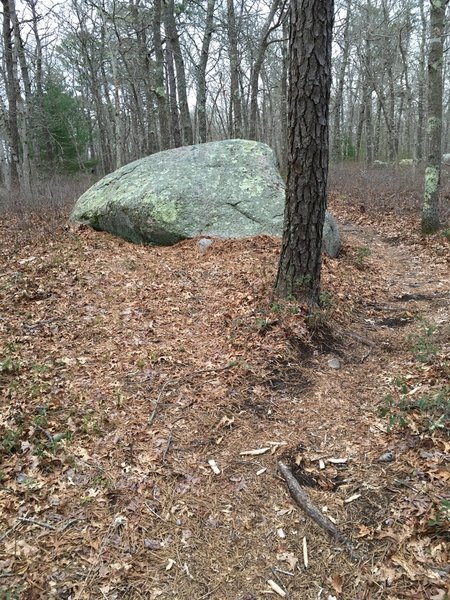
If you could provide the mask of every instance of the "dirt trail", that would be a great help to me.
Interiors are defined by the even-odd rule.
[[[366,437],[362,439],[359,427],[349,429],[345,433],[341,422],[334,426],[342,430],[342,438],[361,446],[362,453],[369,447],[372,458],[377,450],[382,452],[387,440],[374,433],[373,418],[374,404],[379,403],[388,392],[391,385],[385,385],[395,378],[408,375],[408,367],[413,359],[412,348],[416,339],[426,339],[427,333],[437,328],[444,339],[450,332],[450,272],[448,262],[448,255],[441,258],[431,255],[420,246],[404,243],[400,235],[391,236],[376,232],[372,228],[347,223],[342,226],[343,235],[351,247],[355,248],[360,265],[366,275],[367,287],[376,290],[372,297],[362,301],[362,310],[358,311],[353,322],[354,329],[342,330],[344,344],[342,369],[331,377],[326,371],[322,379],[326,394],[334,397],[333,405],[337,411],[343,406],[355,420],[367,425]],[[336,420],[332,413],[327,417],[331,424]]]

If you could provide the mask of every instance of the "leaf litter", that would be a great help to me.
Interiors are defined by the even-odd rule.
[[[448,458],[450,448],[444,422],[425,430],[416,402],[408,410],[408,427],[396,428],[379,415],[379,406],[391,395],[390,415],[406,399],[444,387],[448,379],[449,245],[445,236],[421,239],[416,217],[358,211],[358,206],[335,198],[332,209],[344,226],[344,250],[339,261],[324,258],[322,308],[315,311],[292,302],[280,302],[271,296],[280,242],[272,237],[217,241],[203,254],[194,239],[166,249],[137,246],[91,230],[60,231],[50,238],[23,236],[12,220],[2,223],[0,289],[1,466],[0,471],[0,596],[14,598],[205,598],[248,600],[270,594],[290,598],[444,598],[449,591],[448,518]],[[281,457],[315,483],[308,491],[314,503],[357,545],[362,558],[357,564],[294,504],[275,466]],[[401,329],[377,324],[394,315],[405,320]],[[328,360],[338,355],[341,369],[329,371]],[[387,463],[379,459],[388,451],[395,458]],[[422,337],[424,321],[434,332]]]

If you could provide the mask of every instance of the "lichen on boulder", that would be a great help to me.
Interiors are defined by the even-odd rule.
[[[245,140],[227,140],[178,148],[154,154],[131,163],[104,177],[79,198],[71,214],[71,220],[88,224],[96,229],[110,232],[132,242],[155,245],[171,245],[185,239],[201,236],[239,238],[264,234],[282,235],[285,194],[283,181],[279,173],[273,151],[266,144]],[[324,232],[333,230],[335,237],[337,230],[333,221],[333,226],[325,227]]]

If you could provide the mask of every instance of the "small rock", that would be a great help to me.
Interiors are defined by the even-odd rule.
[[[156,551],[162,548],[162,543],[158,540],[145,538],[144,541],[144,547],[147,549]]]
[[[202,238],[198,240],[198,247],[201,253],[202,252],[206,252],[207,249],[213,244],[213,240],[208,238]]]
[[[333,358],[329,360],[328,361],[328,366],[332,369],[338,370],[341,368],[341,364],[338,358]]]
[[[390,462],[394,461],[395,457],[394,452],[390,451],[389,451],[387,452],[386,452],[379,457],[378,462]]]

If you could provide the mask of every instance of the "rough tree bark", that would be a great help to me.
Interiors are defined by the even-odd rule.
[[[430,31],[431,35],[428,59],[428,119],[427,123],[428,145],[428,157],[425,172],[424,200],[422,210],[422,232],[428,234],[436,231],[440,228],[439,209],[439,196],[442,154],[442,112],[443,90],[442,72],[443,54],[443,45],[445,14],[446,6],[449,0],[430,0]]]
[[[168,45],[171,49],[176,71],[176,79],[182,140],[183,145],[193,145],[193,132],[188,103],[187,94],[187,88],[184,61],[180,45],[179,37],[175,17],[175,9],[174,0],[165,0],[164,23],[165,23],[166,39]]]
[[[327,201],[329,99],[331,82],[331,48],[334,0],[291,0],[290,9],[289,108],[289,139],[288,172],[283,240],[275,288],[276,293],[283,297],[293,297],[317,304],[319,300],[320,284],[322,235]]]
[[[213,31],[215,0],[208,0],[207,7],[205,28],[203,38],[199,64],[197,68],[197,108],[198,130],[198,135],[200,143],[205,143],[207,140],[207,128],[206,105],[207,94],[206,85],[206,71],[209,55],[209,49]]]
[[[345,79],[349,59],[350,43],[349,29],[350,21],[350,4],[351,0],[347,0],[345,8],[346,12],[343,35],[343,44],[341,62],[337,79],[337,88],[333,106],[334,115],[333,138],[333,148],[332,153],[334,160],[341,161],[343,157],[343,146],[341,121]]]
[[[171,44],[170,39],[166,39],[166,49],[165,53],[169,96],[170,120],[173,143],[174,147],[178,147],[182,146],[182,138],[179,114],[179,110],[177,100],[177,93],[175,73],[173,58],[173,50]]]
[[[426,77],[425,73],[426,55],[426,32],[427,34],[426,20],[424,7],[422,2],[420,4],[421,26],[420,45],[419,54],[418,77],[417,104],[417,127],[416,150],[416,158],[417,162],[422,162],[424,155],[424,133],[425,97]]]
[[[15,54],[19,64],[23,82],[24,98],[22,98],[19,90],[18,95],[18,123],[20,144],[21,148],[20,163],[20,186],[23,194],[27,197],[31,197],[31,180],[32,176],[31,169],[30,151],[31,141],[31,127],[30,110],[32,103],[32,91],[30,78],[25,49],[20,30],[20,26],[16,10],[14,1],[10,0],[10,17],[13,28]]]
[[[281,123],[280,130],[281,134],[280,153],[280,170],[283,177],[285,177],[287,173],[288,132],[288,117],[287,112],[288,92],[287,88],[288,74],[288,43],[289,27],[288,18],[283,18],[282,64],[282,68],[280,90],[280,115]]]
[[[3,7],[3,34],[4,56],[6,75],[5,84],[8,103],[8,133],[11,156],[10,181],[12,186],[18,185],[20,178],[20,140],[18,122],[18,98],[19,94],[17,76],[17,63],[15,59],[14,47],[12,34],[11,11],[11,7],[14,12],[14,2],[12,7],[9,0],[1,0]]]
[[[227,25],[229,48],[230,70],[230,121],[229,125],[230,129],[230,137],[242,138],[242,112],[241,99],[239,85],[239,64],[237,27],[234,4],[234,0],[227,0]]]
[[[160,139],[160,149],[163,150],[170,148],[169,115],[167,105],[167,100],[164,73],[164,52],[162,44],[161,35],[162,5],[160,0],[154,0],[152,30],[155,53],[154,76],[154,87],[153,89],[156,100],[158,116]]]

